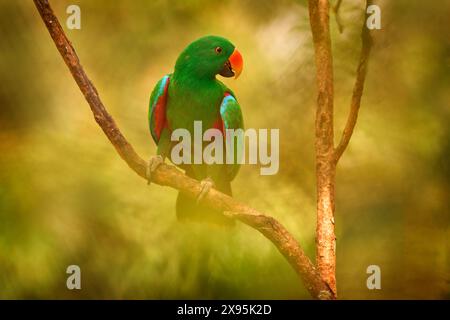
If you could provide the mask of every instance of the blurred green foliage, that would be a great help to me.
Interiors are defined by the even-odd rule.
[[[0,298],[310,298],[301,282],[274,246],[255,231],[241,224],[229,231],[203,224],[183,224],[176,221],[174,209],[176,190],[153,185],[149,187],[122,162],[93,119],[88,107],[53,44],[31,1],[0,1]],[[336,204],[337,247],[337,280],[341,298],[450,298],[449,221],[450,91],[449,1],[383,1],[382,6],[382,31],[377,31],[360,116],[353,139],[338,168]],[[82,30],[66,30],[85,68],[120,128],[141,155],[148,157],[156,152],[147,127],[147,106],[151,89],[161,76],[171,71],[179,52],[191,41],[207,33],[228,37],[244,55],[245,69],[238,81],[223,79],[239,97],[247,128],[281,128],[280,173],[275,176],[260,176],[257,166],[244,166],[233,185],[235,197],[277,218],[297,237],[309,255],[314,257],[315,205],[314,140],[315,68],[306,1],[203,1],[123,1],[50,1],[65,27],[66,6],[77,3],[81,8]],[[336,139],[340,137],[348,110],[360,45],[359,36],[364,7],[360,1],[348,0],[340,8],[345,31],[339,35],[333,15],[330,19],[334,51]],[[70,291],[65,288],[67,265],[78,264],[82,271],[82,291]],[[366,287],[366,267],[374,263],[382,267],[382,290],[369,291]]]

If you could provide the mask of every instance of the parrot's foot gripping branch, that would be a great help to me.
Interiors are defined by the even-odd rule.
[[[146,172],[147,184],[150,185],[152,181],[152,174],[160,165],[164,163],[164,159],[161,155],[157,155],[150,158],[147,168]]]
[[[201,186],[201,190],[196,199],[197,203],[197,204],[201,202],[208,193],[210,190],[210,189],[215,187],[214,181],[209,177],[207,177],[207,178],[201,181],[200,182]]]

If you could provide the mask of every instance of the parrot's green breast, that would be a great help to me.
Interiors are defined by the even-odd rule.
[[[220,105],[224,95],[224,86],[217,80],[212,81],[209,79],[205,80],[193,79],[195,80],[185,79],[178,79],[175,74],[169,86],[167,109],[167,118],[169,127],[173,130],[180,128],[184,128],[193,134],[193,129],[194,121],[202,121],[203,131],[213,127],[220,117]]]

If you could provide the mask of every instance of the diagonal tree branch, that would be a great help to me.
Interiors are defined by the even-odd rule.
[[[334,156],[336,164],[337,163],[347,147],[350,141],[356,124],[365,82],[369,58],[372,45],[372,40],[370,32],[366,26],[367,16],[367,12],[363,22],[361,34],[362,42],[362,47],[359,62],[357,69],[356,79],[353,90],[349,115],[340,141],[338,145],[335,149]],[[368,0],[366,7],[370,5],[372,1]]]
[[[273,243],[301,278],[313,298],[320,299],[335,299],[334,295],[327,284],[323,281],[315,267],[293,236],[276,220],[216,190],[212,189],[205,197],[204,202],[212,208],[223,210],[228,214],[260,232]],[[93,113],[95,119],[126,164],[141,177],[146,178],[147,162],[142,159],[121,133],[114,120],[104,106],[96,89],[87,76],[74,49],[65,34],[59,22],[47,0],[33,0],[57,48],[88,103]],[[157,184],[174,188],[184,192],[194,197],[202,190],[199,182],[186,176],[174,167],[163,163],[152,176],[152,182]]]

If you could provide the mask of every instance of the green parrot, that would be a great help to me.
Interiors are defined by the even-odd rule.
[[[176,62],[174,72],[163,77],[156,85],[151,94],[149,108],[149,123],[151,135],[157,146],[157,157],[151,157],[147,174],[150,183],[151,174],[166,157],[170,159],[172,147],[178,142],[171,141],[171,134],[176,129],[187,129],[192,137],[191,145],[194,145],[194,121],[201,121],[202,129],[202,135],[207,129],[216,128],[222,133],[224,160],[227,156],[225,145],[230,142],[237,148],[243,148],[242,143],[234,141],[227,141],[226,129],[243,129],[243,119],[241,109],[233,92],[217,79],[217,75],[237,78],[242,71],[243,65],[242,56],[232,43],[223,37],[215,36],[205,36],[189,44],[182,52]],[[178,166],[189,176],[202,182],[202,190],[195,200],[181,192],[177,195],[176,212],[178,219],[185,220],[209,221],[221,225],[229,225],[234,222],[220,212],[207,208],[200,202],[212,187],[231,196],[231,182],[239,171],[239,163],[235,161],[231,164],[182,164]],[[205,148],[206,144],[202,142],[201,149]]]

